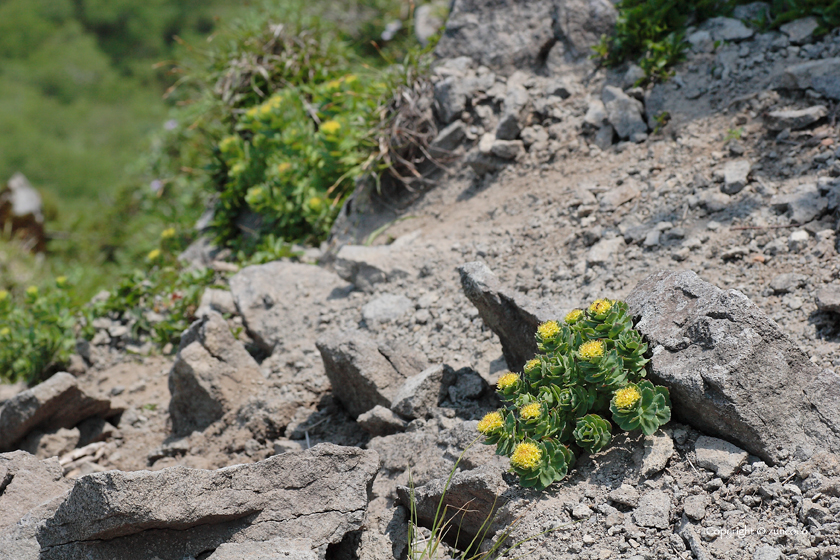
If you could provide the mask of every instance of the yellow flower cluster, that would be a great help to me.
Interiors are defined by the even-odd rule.
[[[8,297],[9,296],[9,292],[6,290],[0,290],[0,302],[1,302],[5,301]]]
[[[515,373],[509,372],[500,378],[497,383],[497,388],[503,391],[510,388],[514,386],[518,383],[520,379],[519,375]]]
[[[160,236],[162,240],[165,240],[173,238],[176,236],[176,230],[173,226],[169,228],[165,229],[162,231]]]
[[[289,162],[284,162],[279,164],[278,163],[277,169],[278,173],[283,174],[290,170],[292,168],[292,164]]]
[[[156,260],[160,257],[161,253],[160,249],[154,249],[148,253],[147,258],[148,261],[154,261]]]
[[[235,136],[228,136],[221,140],[219,144],[219,148],[222,153],[228,153],[236,146],[238,138]]]
[[[62,288],[63,288],[67,287],[68,281],[67,277],[62,275],[63,276],[58,276],[55,280],[57,287]]]
[[[31,297],[37,297],[39,292],[38,287],[36,286],[31,286],[26,289],[26,294]]]
[[[540,358],[534,358],[525,363],[524,369],[525,373],[529,373],[533,370],[540,367],[541,363]]]
[[[633,407],[640,399],[641,395],[637,388],[631,385],[621,389],[615,392],[613,401],[618,409],[628,409]]]
[[[579,351],[581,358],[587,361],[604,356],[605,346],[603,340],[593,340],[585,343],[580,346]]]
[[[498,412],[492,412],[485,415],[478,423],[477,430],[483,434],[489,434],[497,430],[502,427],[504,423],[501,414]]]
[[[565,322],[570,325],[576,323],[582,316],[584,312],[580,309],[574,309],[567,314],[564,319]]]
[[[560,328],[558,322],[553,320],[540,324],[537,330],[540,337],[544,339],[549,339],[554,337],[560,332]]]
[[[596,314],[600,315],[609,312],[612,307],[613,302],[608,299],[599,299],[595,301],[590,305],[589,309],[590,313]]]
[[[5,337],[9,336],[11,332],[9,328],[7,327],[3,327],[5,328],[0,329],[0,337]]]
[[[539,418],[542,413],[541,404],[534,402],[536,403],[531,403],[523,407],[520,411],[520,415],[522,418],[527,420]]]
[[[531,470],[539,465],[542,457],[542,452],[539,446],[533,443],[527,442],[523,442],[516,447],[510,459],[511,465],[524,470]]]
[[[341,128],[341,124],[334,120],[330,120],[321,124],[320,128],[325,134],[329,135],[333,135]]]

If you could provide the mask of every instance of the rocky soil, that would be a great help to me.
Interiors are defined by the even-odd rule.
[[[610,2],[541,0],[499,8],[478,0],[457,0],[440,45],[427,110],[441,130],[431,150],[442,157],[433,188],[383,198],[363,184],[344,209],[330,241],[298,262],[282,261],[241,269],[230,279],[230,291],[207,290],[196,322],[172,351],[154,354],[119,321],[101,321],[92,344],[81,344],[73,369],[33,388],[5,387],[0,399],[0,520],[0,558],[404,558],[407,554],[409,475],[415,485],[420,539],[426,538],[446,477],[464,451],[445,502],[471,511],[456,521],[462,528],[460,547],[496,512],[487,541],[532,539],[507,557],[562,558],[830,559],[840,557],[840,280],[836,238],[840,185],[840,33],[816,39],[807,20],[778,32],[758,33],[738,19],[715,18],[688,32],[692,50],[667,83],[641,88],[637,66],[606,70],[586,59],[587,48],[615,22]],[[606,452],[581,457],[569,479],[541,493],[521,489],[491,448],[473,443],[477,418],[499,405],[491,387],[501,374],[534,355],[534,326],[599,297],[627,300],[652,349],[651,376],[672,389],[675,420],[654,436],[618,435]]]

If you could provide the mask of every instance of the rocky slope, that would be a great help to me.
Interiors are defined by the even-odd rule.
[[[840,397],[838,320],[840,289],[836,240],[840,147],[835,108],[840,97],[840,34],[814,39],[806,20],[779,32],[759,33],[737,19],[716,18],[689,32],[692,51],[670,82],[639,89],[639,68],[599,69],[586,58],[587,47],[615,21],[609,2],[542,1],[523,3],[457,0],[441,43],[428,107],[440,130],[432,151],[447,156],[433,188],[384,199],[363,185],[342,213],[331,242],[299,263],[282,261],[241,269],[230,281],[230,292],[207,291],[197,321],[170,354],[138,357],[125,325],[103,321],[93,345],[80,347],[84,363],[6,401],[0,411],[0,452],[0,494],[0,558],[109,558],[127,549],[138,558],[261,558],[270,553],[303,558],[402,558],[407,553],[408,472],[416,485],[419,522],[428,527],[445,479],[466,448],[446,503],[475,510],[459,521],[465,535],[474,536],[488,512],[497,510],[490,538],[528,539],[522,550],[535,558],[833,558],[840,555]],[[654,353],[650,374],[672,389],[675,420],[654,436],[619,436],[607,451],[580,460],[568,481],[542,493],[520,489],[491,448],[475,444],[475,420],[499,405],[491,388],[502,372],[519,367],[533,352],[533,328],[597,297],[627,298]],[[394,220],[369,246],[370,233]]]

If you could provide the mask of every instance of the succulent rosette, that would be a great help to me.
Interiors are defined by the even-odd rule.
[[[640,430],[649,435],[670,419],[671,405],[668,390],[645,380],[648,347],[634,327],[625,302],[601,298],[585,308],[572,310],[560,321],[547,321],[539,325],[536,334],[538,354],[523,365],[522,373],[506,373],[497,382],[497,391],[504,404],[503,408],[486,415],[477,425],[487,444],[496,444],[496,453],[510,457],[512,471],[518,474],[522,485],[542,489],[564,478],[573,464],[576,451],[585,450],[594,454],[610,445],[614,425],[625,431]]]

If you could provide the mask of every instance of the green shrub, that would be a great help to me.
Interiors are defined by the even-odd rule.
[[[69,286],[66,277],[59,277],[53,286],[43,289],[33,286],[28,287],[22,297],[17,300],[6,290],[0,290],[0,381],[13,382],[23,380],[31,384],[36,382],[65,363],[74,350],[76,339],[74,332],[76,320],[67,290]]]
[[[496,444],[498,454],[509,456],[512,470],[517,473],[523,486],[542,489],[566,476],[575,459],[575,447],[594,454],[605,448],[611,440],[612,426],[606,415],[623,431],[640,429],[648,436],[670,420],[670,398],[667,388],[655,386],[645,379],[647,359],[643,356],[648,348],[634,327],[623,302],[599,299],[586,310],[575,310],[567,315],[563,325],[553,320],[539,326],[537,334],[539,355],[526,363],[522,374],[508,373],[499,380],[497,388],[501,398],[507,403],[503,409],[488,414],[478,423],[478,431],[485,435],[485,444]]]

